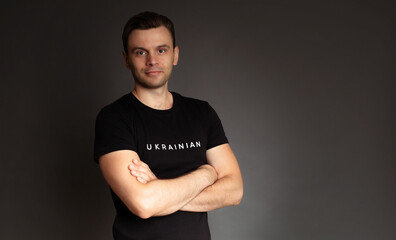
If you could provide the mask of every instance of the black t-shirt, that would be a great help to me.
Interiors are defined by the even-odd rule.
[[[107,153],[119,150],[132,150],[138,153],[141,160],[148,164],[154,174],[161,179],[175,178],[192,171],[206,163],[206,150],[228,142],[223,129],[221,122],[213,108],[206,102],[182,96],[173,92],[173,107],[168,110],[159,110],[153,109],[143,104],[130,92],[116,101],[102,109],[97,116],[95,130],[94,160],[98,163],[98,158]],[[112,190],[111,192],[117,213],[113,227],[113,234],[115,239],[180,239],[199,240],[210,239],[210,235],[206,212],[194,212],[178,211],[170,215],[146,219],[142,219],[134,215],[124,204]]]

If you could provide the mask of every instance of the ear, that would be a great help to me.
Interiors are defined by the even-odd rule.
[[[123,57],[123,58],[125,65],[127,68],[127,69],[131,69],[130,68],[128,61],[128,57],[125,51],[124,50],[122,51]]]
[[[178,62],[179,56],[179,47],[177,46],[175,46],[173,53],[173,65],[176,66]]]

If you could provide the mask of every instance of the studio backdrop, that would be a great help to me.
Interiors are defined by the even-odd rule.
[[[391,240],[396,238],[396,167],[395,4],[391,1],[199,1],[100,1],[5,1],[0,8],[1,128],[1,210],[0,239],[104,239],[110,239],[115,212],[108,187],[93,159],[94,122],[100,109],[133,89],[133,78],[123,64],[121,35],[124,24],[132,15],[148,10],[166,15],[175,23],[177,44],[180,48],[180,59],[169,82],[169,89],[183,95],[208,101],[218,113],[232,148],[239,161],[244,181],[244,197],[240,205],[221,209],[208,213],[213,240],[269,239],[274,240],[353,240],[376,239]]]

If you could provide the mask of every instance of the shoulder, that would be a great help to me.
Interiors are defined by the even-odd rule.
[[[178,103],[183,107],[189,109],[194,109],[203,111],[207,111],[210,106],[208,102],[206,101],[194,98],[183,96],[177,93],[173,92],[172,91],[173,96],[177,99]]]
[[[104,113],[110,113],[108,112],[116,113],[120,113],[125,112],[129,109],[132,102],[131,101],[129,94],[126,94],[109,104],[104,106],[99,112],[99,114]]]
[[[132,102],[129,94],[126,94],[109,104],[103,107],[99,112],[97,116],[97,119],[104,118],[119,118],[128,119],[130,118],[130,114]]]

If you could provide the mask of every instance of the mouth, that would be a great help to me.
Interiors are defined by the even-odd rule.
[[[149,76],[155,76],[160,74],[164,71],[157,69],[152,69],[144,71],[145,74]]]

